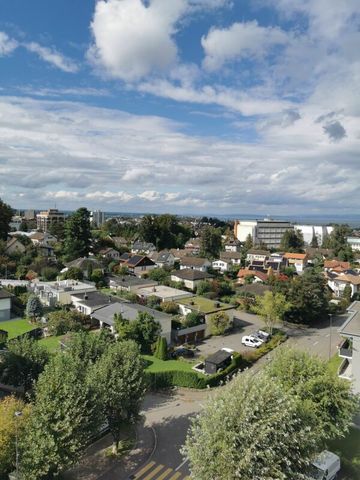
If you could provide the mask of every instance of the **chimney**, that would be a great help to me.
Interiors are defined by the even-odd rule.
[[[88,296],[86,292],[84,295],[84,300],[88,300]]]

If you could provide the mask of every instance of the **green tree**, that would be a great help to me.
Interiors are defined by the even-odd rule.
[[[210,327],[210,331],[212,335],[223,335],[229,328],[231,324],[230,319],[227,313],[223,311],[221,311],[211,315],[209,319]]]
[[[283,321],[285,313],[291,308],[291,304],[287,301],[285,296],[281,293],[266,291],[263,296],[259,296],[257,297],[255,306],[253,307],[254,311],[260,315],[263,319],[268,329],[271,335],[274,327],[277,322]]]
[[[80,208],[66,219],[65,226],[64,253],[68,261],[81,257],[86,257],[89,255],[91,244],[90,212],[85,208]]]
[[[203,230],[201,234],[201,244],[200,251],[202,256],[207,257],[214,258],[218,256],[222,246],[221,230],[210,226],[206,226]]]
[[[56,280],[57,277],[59,273],[59,271],[56,267],[46,266],[48,267],[43,267],[41,270],[41,276],[44,281],[51,281]]]
[[[148,277],[149,278],[162,284],[163,284],[169,280],[170,278],[170,272],[163,268],[155,268],[149,272]]]
[[[83,273],[81,269],[77,267],[73,266],[71,268],[70,266],[67,270],[62,276],[63,279],[82,280],[83,278]]]
[[[196,326],[202,323],[204,323],[204,320],[203,315],[198,312],[194,311],[193,311],[191,312],[190,312],[183,318],[181,323],[182,323],[184,327],[188,328],[194,326]]]
[[[349,306],[351,302],[352,296],[352,290],[350,285],[348,284],[347,283],[344,289],[342,297],[346,302],[347,306]]]
[[[160,306],[162,311],[165,313],[174,315],[178,314],[179,308],[178,304],[176,302],[172,301],[163,301]]]
[[[156,343],[156,347],[155,349],[154,356],[159,359],[164,361],[167,360],[167,350],[168,350],[166,338],[165,337],[161,337],[159,336]]]
[[[249,233],[246,238],[244,245],[244,249],[246,252],[252,248],[253,248],[253,240],[251,234]]]
[[[346,434],[359,405],[359,400],[352,392],[350,382],[345,382],[329,369],[328,364],[319,358],[298,350],[288,349],[281,349],[276,354],[274,358],[267,368],[267,374],[273,380],[279,381],[284,389],[303,401],[307,403],[316,416],[318,433],[326,440],[343,436]]]
[[[319,247],[318,240],[317,236],[314,233],[310,244],[310,246],[313,248],[317,248]]]
[[[66,354],[78,359],[85,368],[90,365],[95,364],[98,359],[104,354],[112,343],[114,343],[114,336],[106,329],[101,329],[100,333],[95,335],[84,331],[72,334],[70,342],[67,345]]]
[[[105,277],[103,271],[100,269],[94,269],[91,275],[91,281],[96,283],[97,288],[104,287],[106,284]]]
[[[303,235],[301,231],[296,228],[292,230],[286,230],[282,237],[280,245],[280,249],[286,252],[295,252],[302,253],[304,246],[304,242]]]
[[[189,459],[191,476],[197,480],[222,479],[263,480],[305,479],[303,473],[319,447],[318,431],[314,427],[316,423],[316,415],[303,403],[282,388],[281,384],[276,381],[270,382],[264,373],[255,376],[248,374],[238,376],[210,400],[198,416],[193,419],[183,451],[184,456]]]
[[[157,248],[159,250],[166,248],[182,248],[191,235],[190,229],[180,224],[176,216],[167,214],[157,216],[151,215],[145,215],[142,219],[139,226],[139,231],[141,239],[144,241],[153,243]]]
[[[211,291],[211,284],[210,282],[206,280],[203,280],[199,282],[196,288],[196,291],[197,295],[203,295]]]
[[[10,231],[10,223],[13,215],[13,211],[11,207],[7,204],[3,202],[0,197],[0,240],[2,240],[6,241],[8,236],[8,234]]]
[[[28,419],[30,412],[30,405],[26,405],[22,400],[12,396],[8,396],[0,400],[0,478],[4,480],[8,478],[8,474],[15,469],[16,454],[15,449],[15,445],[16,437],[21,438],[23,434],[24,427]],[[20,411],[21,415],[15,414]]]
[[[102,406],[102,410],[108,422],[110,431],[114,440],[114,452],[117,453],[121,433],[124,426],[135,423],[138,419],[142,401],[145,393],[144,368],[144,364],[140,354],[138,345],[131,341],[125,341],[112,344],[99,360],[95,367],[94,380]]]
[[[27,336],[8,342],[8,347],[0,363],[0,378],[2,383],[24,387],[25,392],[29,391],[32,387],[45,367],[49,360],[49,355],[47,350],[37,341]]]
[[[353,253],[350,246],[347,242],[347,237],[351,235],[352,230],[348,225],[344,224],[337,224],[333,226],[333,230],[330,235],[326,236],[323,241],[323,247],[331,249],[334,251],[334,255],[338,257],[342,261],[353,261]]]
[[[28,299],[26,307],[26,316],[33,321],[34,321],[38,318],[43,314],[43,307],[39,299],[36,295],[31,295]]]
[[[49,332],[53,335],[57,336],[66,334],[68,332],[79,332],[84,329],[85,325],[89,325],[91,320],[88,316],[81,313],[75,310],[68,311],[64,310],[58,310],[53,312],[49,313],[48,318],[48,326]]]
[[[141,348],[142,353],[148,353],[151,351],[151,347],[155,342],[161,333],[161,327],[159,322],[155,320],[153,316],[146,312],[139,311],[137,317],[136,321],[137,335],[137,340]]]
[[[86,370],[79,359],[65,354],[58,354],[53,358],[39,378],[36,386],[35,401],[30,419],[25,428],[24,437],[21,442],[20,469],[22,477],[28,480],[41,480],[55,477],[62,471],[75,463],[83,452],[89,440],[90,436],[96,432],[102,419],[100,406],[94,389],[86,377]]]

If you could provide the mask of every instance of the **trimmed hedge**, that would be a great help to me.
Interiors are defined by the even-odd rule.
[[[251,352],[247,352],[244,354],[234,353],[233,358],[229,366],[225,369],[216,374],[209,376],[205,376],[193,371],[177,371],[149,372],[145,371],[145,376],[147,381],[148,387],[152,390],[174,387],[174,386],[200,389],[204,389],[208,387],[215,387],[219,385],[223,382],[231,378],[239,369],[242,370],[249,367],[267,353],[275,348],[286,340],[287,336],[282,331],[277,331],[273,336],[270,341],[265,343],[257,349]]]

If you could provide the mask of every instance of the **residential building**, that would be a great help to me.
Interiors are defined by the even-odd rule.
[[[41,211],[40,213],[36,215],[37,225],[37,229],[46,232],[49,230],[50,226],[56,223],[63,223],[65,219],[65,214],[57,209],[50,209],[46,211]]]
[[[246,261],[247,262],[251,264],[255,261],[261,262],[265,263],[265,261],[269,256],[270,258],[270,252],[265,250],[258,250],[252,249],[247,252]]]
[[[11,237],[6,243],[5,250],[5,254],[9,255],[18,254],[22,254],[25,252],[26,248],[16,237]]]
[[[98,253],[104,258],[106,258],[110,260],[119,260],[120,257],[120,253],[116,250],[110,247],[108,248],[103,249]]]
[[[352,250],[353,251],[357,252],[360,251],[360,237],[348,237],[347,240],[347,242],[350,246]]]
[[[90,278],[92,273],[96,269],[100,269],[104,274],[104,268],[101,262],[99,262],[96,258],[92,257],[81,257],[70,262],[66,263],[66,268],[62,269],[61,273],[65,273],[69,268],[73,267],[77,268],[81,270],[85,278]]]
[[[351,297],[360,291],[360,275],[350,270],[338,274],[335,272],[326,272],[327,282],[329,287],[332,291],[335,297],[342,297],[346,286],[350,286],[351,290]]]
[[[104,222],[105,224],[105,213],[99,210],[95,210],[90,212],[90,221],[92,225],[96,227],[100,227]]]
[[[307,265],[308,259],[308,258],[307,254],[295,253],[286,252],[283,257],[285,259],[287,266],[292,266],[296,269],[296,273],[298,274],[302,274]]]
[[[169,344],[171,343],[171,328],[172,316],[156,310],[137,304],[122,302],[116,302],[99,308],[92,313],[90,316],[100,322],[100,328],[107,327],[115,334],[114,323],[114,314],[121,314],[123,318],[132,321],[137,319],[139,312],[149,313],[154,319],[160,323],[161,327],[161,335],[164,336]]]
[[[117,248],[127,248],[129,241],[127,240],[123,237],[107,237],[111,240],[112,240]]]
[[[91,283],[87,283],[73,280],[62,280],[64,281],[50,282],[38,282],[30,284],[30,288],[39,298],[44,305],[52,307],[58,305],[70,305],[72,301],[71,299],[71,295],[88,293],[96,291],[95,285]]]
[[[128,254],[130,255],[125,261],[124,258],[125,254],[120,257],[120,263],[124,266],[126,266],[130,274],[137,275],[141,276],[147,273],[153,269],[156,268],[156,264],[148,257],[143,255],[134,255]]]
[[[218,350],[218,351],[206,358],[204,364],[205,373],[209,375],[215,374],[220,370],[222,370],[229,366],[232,360],[233,354],[224,350]]]
[[[71,301],[75,308],[82,313],[87,315],[91,315],[94,311],[100,308],[108,305],[118,300],[114,299],[115,298],[108,295],[105,295],[97,291],[91,291],[89,292],[79,293],[75,293],[71,295]]]
[[[10,228],[14,230],[18,231],[20,230],[20,226],[22,222],[22,217],[19,215],[14,215],[11,220],[9,224]]]
[[[224,260],[225,262],[229,262],[233,265],[241,265],[241,260],[242,256],[241,253],[237,252],[230,251],[226,251],[224,252],[220,252],[220,260]]]
[[[35,210],[33,209],[29,209],[24,212],[24,219],[27,220],[34,220],[35,218]]]
[[[305,245],[310,245],[314,237],[317,239],[318,246],[321,246],[325,238],[329,236],[333,230],[333,226],[317,225],[294,225],[295,230],[300,230],[303,236]]]
[[[5,321],[10,319],[11,317],[11,299],[13,295],[7,291],[1,288],[0,289],[0,321]]]
[[[284,233],[288,230],[293,230],[293,225],[288,221],[280,221],[269,218],[265,218],[264,220],[236,220],[234,226],[234,236],[241,242],[245,242],[249,234],[250,235],[255,245],[264,244],[269,248],[279,248]]]
[[[146,278],[137,277],[133,275],[122,275],[117,276],[113,275],[109,277],[109,287],[116,290],[132,292],[136,293],[139,288],[151,288],[157,286],[159,283],[150,279]]]
[[[177,249],[173,248],[175,249],[170,249],[170,251],[173,255],[175,259],[175,263],[176,261],[180,261],[183,257],[185,257],[189,256],[189,252],[187,250],[183,249]]]
[[[212,262],[212,268],[221,272],[222,273],[224,273],[228,271],[231,265],[231,262],[229,261],[219,259]]]
[[[189,240],[188,240],[185,245],[185,250],[189,253],[187,254],[196,255],[200,253],[201,246],[201,242],[200,238],[193,238]]]
[[[28,237],[35,246],[38,246],[42,244],[49,245],[54,245],[58,241],[56,237],[52,235],[48,232],[39,232],[35,231],[33,232],[29,232]]]
[[[168,301],[173,301],[188,297],[193,295],[187,291],[174,288],[162,285],[156,285],[158,286],[138,288],[136,294],[141,298],[148,299],[146,298],[154,296],[158,298],[163,302]]]
[[[157,267],[173,267],[175,263],[175,257],[171,251],[165,250],[158,252],[153,252],[149,254],[149,258],[156,263]]]
[[[230,239],[225,242],[224,247],[225,252],[240,252],[241,246],[241,244],[239,240],[237,239]]]
[[[349,270],[351,268],[350,263],[350,262],[335,260],[336,259],[332,260],[325,260],[324,265],[324,270],[327,271],[334,271],[334,270],[338,272]]]
[[[147,255],[151,253],[156,251],[156,248],[154,244],[150,242],[146,242],[136,241],[132,244],[131,253],[136,254],[143,254]]]
[[[339,347],[339,356],[344,359],[338,371],[340,377],[349,380],[353,382],[353,389],[355,393],[360,394],[360,301],[355,301],[348,307],[348,318],[339,330],[340,335],[346,339]]]
[[[246,278],[252,279],[253,284],[254,283],[262,283],[266,282],[268,278],[268,274],[262,271],[255,270],[247,268],[244,268],[240,269],[237,275],[238,280],[237,281],[238,284],[243,285],[246,283]]]
[[[209,280],[214,277],[209,273],[191,269],[181,269],[183,270],[173,271],[171,275],[171,280],[177,282],[182,282],[186,288],[194,290],[201,281],[205,280]]]
[[[188,269],[197,270],[201,272],[206,272],[211,265],[211,263],[208,259],[204,258],[196,257],[183,257],[180,261],[180,270],[184,269]]]

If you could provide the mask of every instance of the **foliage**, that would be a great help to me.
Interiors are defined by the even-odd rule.
[[[230,319],[227,313],[222,311],[221,311],[211,315],[209,319],[210,329],[210,333],[213,335],[223,335],[229,328],[231,324]]]
[[[181,322],[184,327],[188,328],[199,325],[203,323],[204,323],[204,319],[203,315],[198,312],[194,311],[191,311],[183,318]]]
[[[94,381],[102,407],[102,410],[108,422],[110,431],[114,440],[115,453],[118,448],[121,432],[125,425],[135,422],[138,418],[145,391],[144,372],[144,364],[140,354],[139,348],[133,341],[125,341],[112,344],[99,360],[94,369]]]
[[[196,293],[199,295],[203,295],[206,293],[212,291],[211,284],[208,280],[203,280],[199,282],[196,287]]]
[[[40,273],[43,280],[46,281],[51,281],[56,280],[57,277],[59,273],[59,271],[56,267],[52,267],[48,266],[50,267],[44,267],[42,268]]]
[[[305,352],[289,349],[279,350],[268,367],[268,375],[273,379],[279,381],[284,389],[289,391],[308,404],[312,411],[316,414],[318,434],[326,440],[343,436],[347,432],[353,417],[359,406],[359,401],[351,391],[351,384],[340,379],[335,372],[331,371],[326,362]]]
[[[190,230],[179,223],[175,215],[164,214],[156,216],[152,215],[145,215],[140,222],[139,229],[140,236],[143,241],[153,243],[156,247],[158,251],[166,248],[183,248],[185,243],[191,236]]]
[[[244,250],[247,251],[254,247],[252,237],[250,233],[249,233],[246,238],[244,245]]]
[[[277,321],[283,321],[285,313],[291,308],[291,304],[287,301],[285,296],[281,293],[266,291],[263,296],[258,296],[256,299],[256,303],[253,310],[263,318],[266,325],[269,330],[270,335]]]
[[[345,306],[349,306],[351,302],[352,296],[352,290],[350,285],[348,284],[346,284],[343,291],[343,295],[342,296],[344,300],[345,300],[347,305]]]
[[[120,340],[134,340],[140,347],[142,353],[149,353],[152,346],[156,341],[161,332],[161,325],[148,313],[139,311],[138,314],[137,319],[129,321],[120,314],[114,314],[114,322],[115,330]]]
[[[85,368],[90,365],[95,363],[105,352],[114,341],[113,335],[106,329],[101,329],[100,334],[92,334],[84,331],[75,333],[71,336],[71,340],[67,345],[66,354],[78,359]]]
[[[159,359],[164,361],[167,360],[167,350],[168,350],[166,338],[164,337],[159,336],[157,340],[155,349],[154,354],[155,357]]]
[[[283,389],[277,381],[269,382],[265,374],[261,373],[255,376],[248,374],[237,377],[208,402],[205,408],[193,421],[182,453],[189,459],[191,476],[199,480],[213,478],[251,480],[258,478],[264,480],[296,478],[297,479],[305,478],[303,473],[318,445],[317,431],[313,428],[316,423],[316,417],[307,407]]]
[[[0,374],[1,382],[7,384],[24,387],[25,392],[30,390],[40,374],[49,360],[49,356],[47,350],[37,341],[27,336],[22,337],[8,342],[8,349],[3,356],[0,366]]]
[[[8,396],[0,400],[0,479],[7,479],[9,473],[15,469],[15,462],[16,458],[15,451],[15,446],[16,436],[20,439],[23,434],[24,427],[28,419],[30,412],[30,406],[25,404],[23,401],[12,396]],[[21,412],[21,415],[15,415],[16,412]]]
[[[67,271],[62,274],[62,278],[66,280],[67,279],[78,280],[82,280],[83,278],[83,273],[81,269],[77,267],[73,266],[67,269]]]
[[[158,309],[160,305],[161,301],[161,299],[155,295],[151,295],[146,298],[146,303],[147,307],[154,309]]]
[[[52,335],[59,336],[71,331],[74,332],[78,332],[84,329],[85,325],[90,325],[90,319],[88,316],[81,313],[75,310],[68,311],[64,310],[58,310],[53,312],[49,313],[48,318],[48,327],[49,331]]]
[[[65,223],[64,242],[64,253],[68,261],[81,257],[87,257],[90,251],[91,241],[90,212],[85,208],[81,208],[69,216]]]
[[[280,247],[281,250],[287,252],[293,252],[302,253],[304,246],[304,242],[303,235],[301,231],[296,228],[292,230],[286,230],[281,240]]]
[[[31,416],[25,429],[24,436],[21,442],[20,469],[22,477],[28,480],[38,480],[52,478],[60,472],[74,464],[79,458],[90,438],[97,430],[102,419],[99,413],[100,409],[99,401],[92,386],[86,377],[86,372],[80,359],[65,354],[57,354],[47,366],[37,382],[35,400]]]
[[[170,276],[170,272],[163,268],[153,268],[148,274],[148,278],[152,280],[156,281],[162,284],[163,284],[169,280]]]
[[[0,197],[0,240],[2,240],[6,241],[8,236],[8,234],[10,231],[10,223],[13,215],[13,211],[11,207],[7,204],[3,202]]]
[[[37,317],[38,319],[43,313],[43,307],[39,299],[36,295],[31,295],[28,299],[26,307],[26,316],[33,321],[35,321]]]
[[[287,287],[284,284],[285,290],[285,295],[287,299],[291,304],[291,308],[286,312],[285,319],[291,322],[306,324],[312,324],[317,321],[323,320],[327,317],[329,306],[329,301],[327,291],[326,279],[322,274],[317,272],[314,269],[310,268],[304,271],[303,275],[296,277],[289,283]]]
[[[173,301],[165,301],[160,304],[161,310],[165,313],[175,315],[178,313],[179,309],[179,308],[178,304]]]
[[[221,230],[210,226],[206,226],[203,230],[201,234],[201,241],[200,252],[202,256],[206,257],[214,258],[218,256],[222,246]]]
[[[313,235],[310,245],[313,248],[318,248],[319,246],[318,242],[318,238],[317,238],[316,234],[313,234]]]
[[[342,261],[353,261],[353,253],[351,247],[347,242],[347,237],[351,235],[351,229],[348,225],[344,224],[338,225],[334,225],[333,230],[330,235],[326,236],[324,239],[322,247],[331,249],[334,251],[334,255]]]
[[[98,288],[105,286],[106,284],[105,278],[102,269],[94,269],[90,277],[91,281],[95,283]]]

